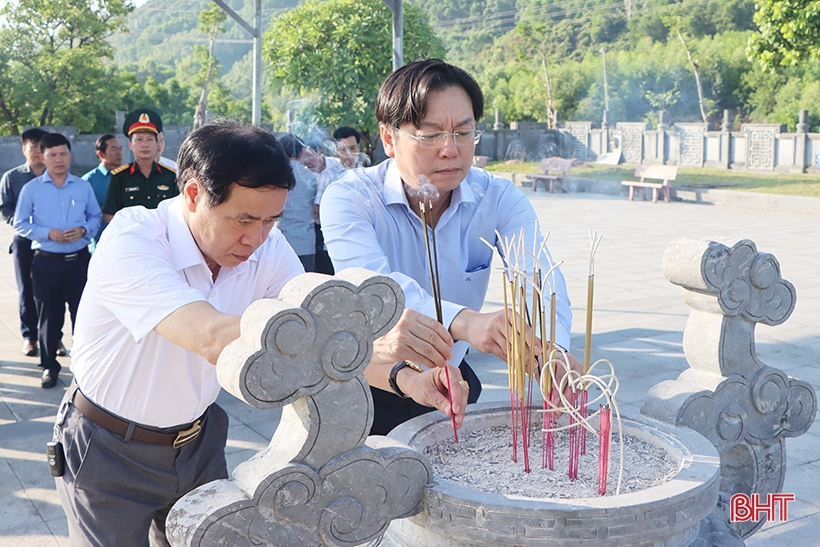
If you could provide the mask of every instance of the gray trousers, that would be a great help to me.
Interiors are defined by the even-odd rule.
[[[155,445],[133,441],[127,442],[120,436],[98,426],[71,406],[62,427],[61,436],[66,456],[65,475],[55,480],[60,499],[68,519],[70,546],[75,547],[156,547],[169,545],[165,535],[165,520],[173,504],[181,497],[195,488],[211,481],[228,477],[224,451],[227,439],[228,415],[217,405],[213,403],[203,415],[201,432],[195,440],[177,449],[169,445]]]

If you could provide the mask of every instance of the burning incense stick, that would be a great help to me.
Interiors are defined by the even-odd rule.
[[[426,177],[419,177],[419,209],[423,227],[423,231],[430,277],[432,294],[434,301],[437,321],[443,324],[443,316],[441,302],[440,282],[435,231],[435,223],[433,211],[433,201],[438,194],[437,190]],[[453,410],[453,400],[449,368],[445,365],[445,373],[447,384],[450,409],[455,442],[458,443],[458,435],[455,417]],[[428,228],[428,222],[432,233],[432,252]]]

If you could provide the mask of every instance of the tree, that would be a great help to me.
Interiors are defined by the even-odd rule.
[[[747,50],[750,60],[758,60],[765,68],[772,69],[778,66],[793,66],[803,59],[820,59],[820,0],[758,0],[758,8],[753,18],[759,29],[759,33],[752,36],[749,41]]]
[[[218,63],[214,55],[214,48],[217,37],[225,32],[225,23],[228,15],[215,3],[211,2],[208,9],[201,11],[199,18],[199,28],[208,38],[209,42],[206,59],[203,64],[202,85],[202,92],[194,116],[194,129],[205,125],[208,94],[208,88],[215,71],[218,73]],[[200,51],[198,56],[203,56],[204,51]]]
[[[541,22],[537,23],[521,22],[517,26],[516,30],[520,38],[519,49],[519,56],[521,61],[525,61],[533,57],[539,62],[543,80],[543,84],[547,93],[546,115],[549,129],[556,126],[556,117],[553,105],[553,90],[549,67],[553,60],[554,54],[554,41],[546,23]]]
[[[105,61],[113,56],[107,37],[126,28],[125,16],[134,9],[129,0],[16,0],[5,5],[0,12],[0,120],[6,132],[17,135],[22,125],[75,125],[79,131],[108,130],[113,127],[116,104],[115,78]]]
[[[298,7],[274,19],[263,40],[263,56],[270,72],[273,86],[283,86],[303,97],[317,97],[314,109],[316,122],[327,127],[346,125],[356,127],[372,136],[377,130],[374,106],[379,87],[392,70],[392,13],[380,0],[309,0]],[[443,46],[418,8],[405,2],[404,7],[404,55],[406,62],[445,55]]]
[[[698,60],[692,55],[692,51],[684,37],[681,27],[683,26],[680,17],[668,17],[663,18],[664,22],[677,36],[682,44],[686,54],[687,60],[693,72],[696,81],[701,118],[703,123],[708,123],[708,119],[701,80],[700,67]]]

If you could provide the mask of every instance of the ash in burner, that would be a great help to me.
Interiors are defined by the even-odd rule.
[[[541,431],[533,431],[531,450],[531,473],[525,473],[521,462],[512,462],[511,432],[509,424],[461,434],[457,445],[450,439],[425,448],[423,452],[431,461],[435,473],[442,478],[472,489],[497,494],[538,498],[564,499],[598,497],[598,438],[588,433],[587,453],[580,457],[578,480],[570,481],[568,477],[568,432],[560,431],[555,433],[555,467],[553,471],[541,468]],[[665,450],[628,434],[624,434],[624,466],[621,493],[634,492],[662,484],[672,478],[679,471],[676,462]],[[620,461],[620,436],[613,430],[610,452],[610,469],[607,484],[607,496],[615,495]]]

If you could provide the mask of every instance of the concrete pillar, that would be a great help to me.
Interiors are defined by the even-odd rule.
[[[495,109],[495,121],[493,126],[493,130],[498,131],[503,131],[504,127],[503,121],[503,117],[502,113],[500,109]]]
[[[666,110],[659,110],[658,115],[657,137],[658,141],[658,158],[661,164],[667,164],[667,159],[666,155],[667,139],[666,130],[668,129],[668,125],[666,122]]]
[[[722,168],[727,169],[731,169],[731,150],[732,138],[731,133],[733,129],[733,119],[731,110],[725,109],[721,129],[720,145],[721,149],[720,163]]]
[[[809,130],[808,115],[808,110],[802,109],[799,113],[799,121],[796,128],[795,159],[796,167],[802,172],[806,172],[809,164],[806,152],[808,143],[808,134]]]

